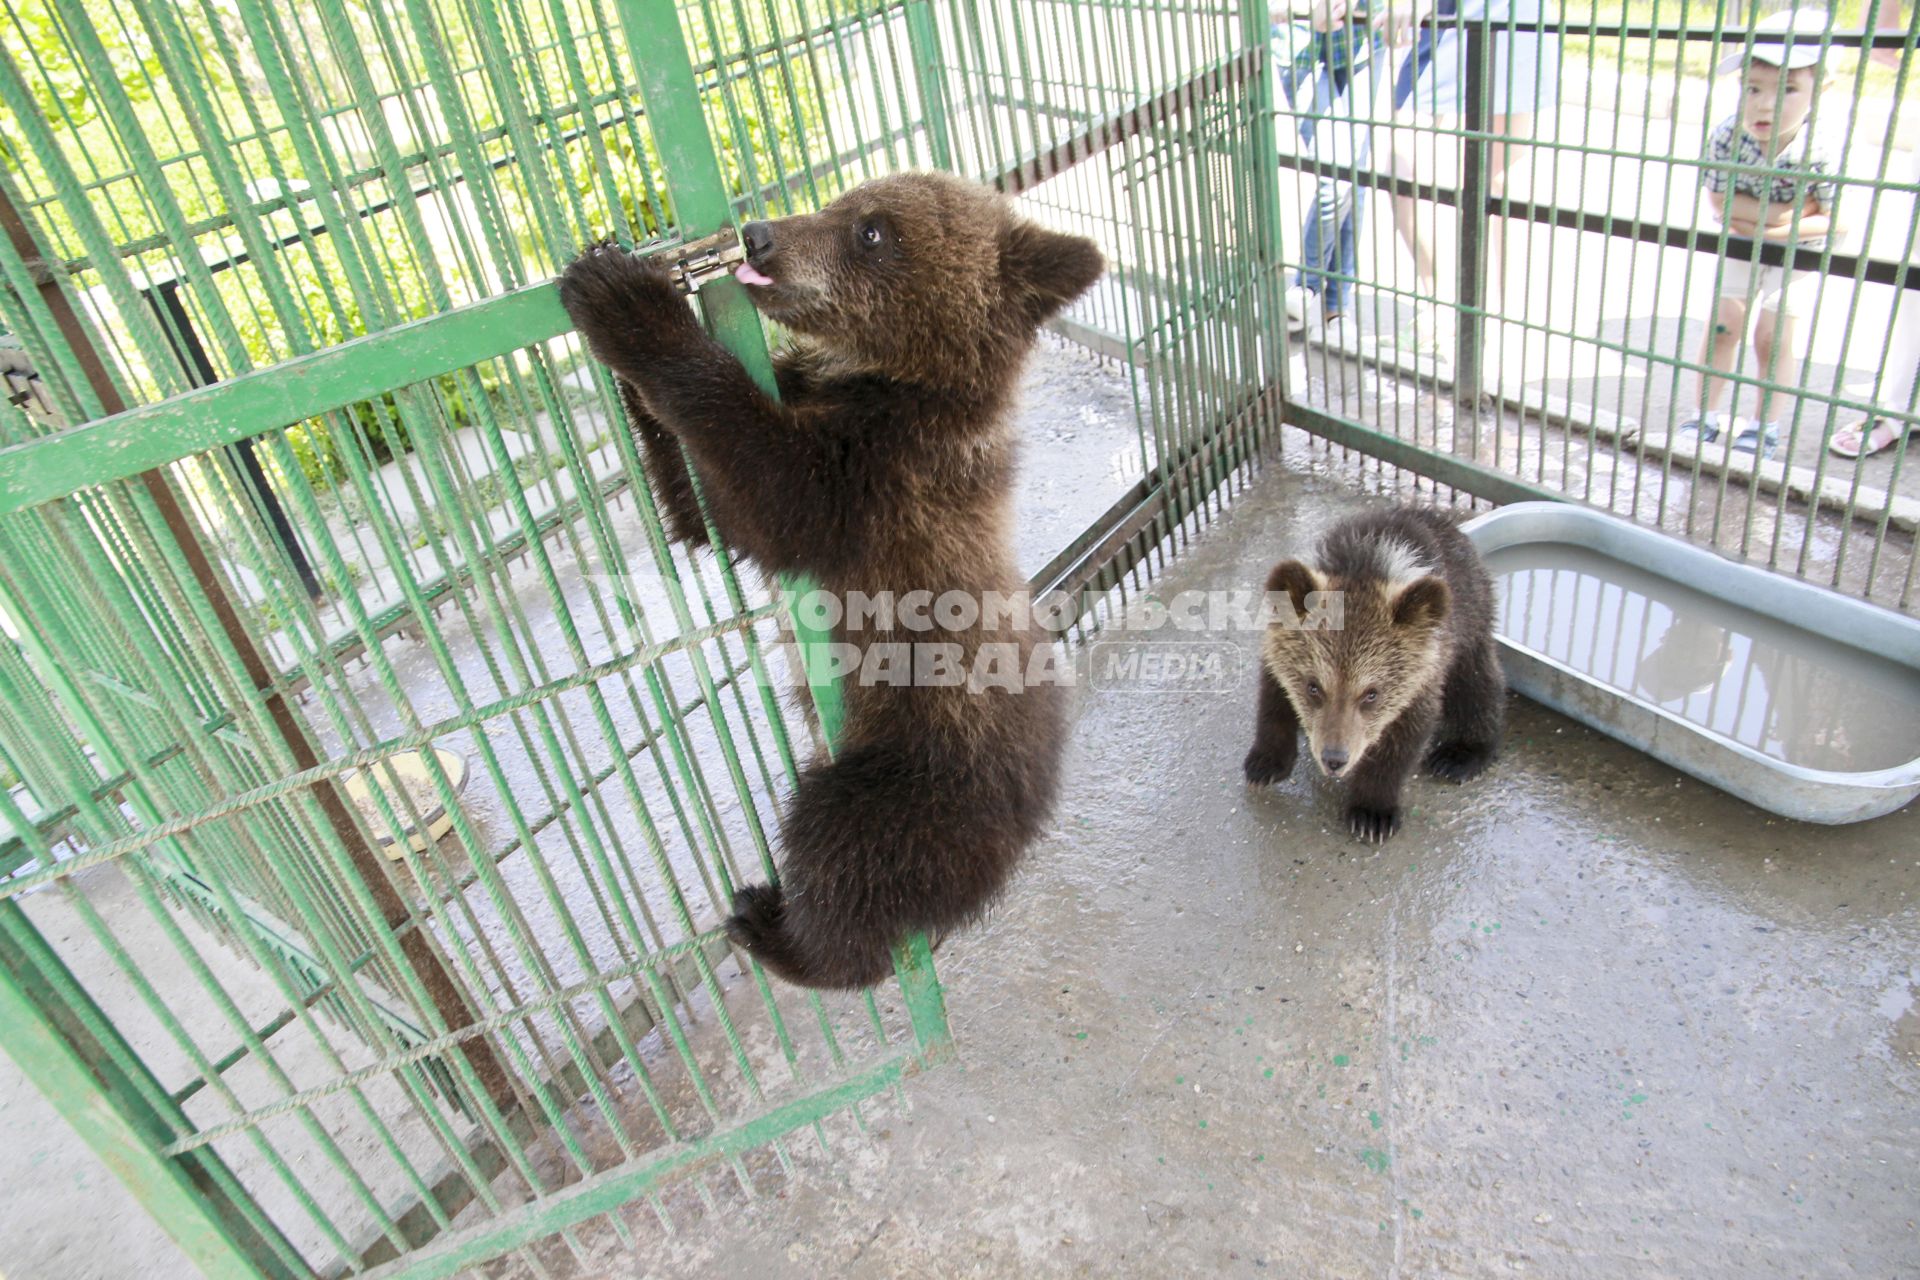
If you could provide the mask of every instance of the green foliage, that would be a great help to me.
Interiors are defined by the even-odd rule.
[[[346,476],[346,462],[335,447],[330,433],[319,423],[307,421],[293,425],[286,433],[288,442],[304,476],[314,487],[323,489]]]
[[[99,299],[105,274],[127,271],[136,290],[150,278],[176,277],[196,257],[209,271],[183,288],[196,331],[221,376],[232,376],[416,320],[552,273],[586,239],[612,233],[642,244],[667,233],[665,170],[647,119],[636,114],[624,42],[573,24],[574,64],[558,53],[551,9],[532,7],[503,20],[500,11],[442,0],[421,0],[434,31],[436,66],[428,66],[411,17],[380,0],[341,0],[336,17],[315,6],[260,6],[252,0],[161,0],[131,8],[110,0],[16,0],[12,13],[16,65],[58,154],[32,154],[17,127],[0,130],[0,156],[53,258],[83,263],[71,285]],[[788,57],[766,47],[808,26],[808,10],[791,0],[763,0],[752,6],[696,0],[680,11],[727,184],[743,196],[817,162],[833,60]],[[406,455],[421,429],[458,429],[500,412],[498,370],[486,368],[285,428],[295,463],[315,488],[335,491],[354,468]],[[149,318],[118,317],[106,309],[102,332],[136,400],[174,393],[183,383]],[[529,124],[540,144],[521,156],[505,103],[517,91],[523,110],[556,112]],[[89,261],[78,217],[121,247],[112,262]],[[461,78],[464,120],[445,109],[435,67]],[[521,79],[472,92],[496,52]],[[387,172],[375,131],[383,126],[408,167]],[[169,226],[191,228],[192,243],[169,243]],[[380,101],[355,102],[362,75]],[[228,188],[207,153],[226,156]],[[818,17],[858,5],[813,6]],[[212,115],[196,116],[197,95],[205,95]]]
[[[34,57],[34,74],[28,79],[27,88],[48,128],[56,134],[87,131],[99,118],[101,107],[97,88],[75,52],[67,45],[54,11],[42,2],[9,9],[14,26],[8,40],[18,37]],[[102,24],[96,33],[114,70],[117,85],[137,111],[155,108],[154,82],[161,78],[161,65],[144,33],[119,24]],[[0,132],[0,165],[10,172],[19,172],[30,159],[16,147],[14,131]]]
[[[716,57],[716,49],[733,50],[763,44],[772,33],[753,20],[757,15],[730,5],[705,2],[683,14],[683,27],[703,88],[703,109],[711,135],[718,141],[718,156],[727,188],[736,196],[752,196],[768,185],[787,181],[815,161],[795,123],[818,125],[822,119],[823,87],[817,83],[812,60],[789,60],[783,70],[773,58],[756,57],[752,73],[737,61]],[[791,31],[802,25],[803,10],[782,4],[781,29]],[[785,203],[776,191],[774,203]]]
[[[1661,83],[1711,79],[1720,60],[1743,46],[1749,13],[1756,18],[1778,6],[1753,4],[1731,7],[1720,19],[1724,42],[1719,48],[1704,40],[1624,40],[1602,36],[1590,38],[1583,33],[1589,21],[1600,26],[1615,24],[1682,25],[1701,30],[1713,28],[1716,12],[1712,5],[1696,1],[1683,11],[1679,6],[1654,0],[1604,0],[1590,10],[1566,11],[1565,65],[1599,76],[1622,74],[1648,76]],[[1822,63],[1832,81],[1831,92],[1890,99],[1896,97],[1897,68],[1863,61],[1858,50],[1833,48]],[[1872,25],[1879,0],[1833,0],[1829,5],[1836,31]],[[1840,114],[1843,109],[1838,103],[1822,108],[1823,114]]]

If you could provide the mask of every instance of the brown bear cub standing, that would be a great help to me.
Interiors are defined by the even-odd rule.
[[[1327,776],[1346,780],[1346,821],[1353,834],[1371,842],[1384,841],[1401,827],[1401,788],[1424,758],[1429,773],[1461,782],[1480,774],[1495,757],[1503,727],[1505,684],[1492,633],[1493,586],[1473,544],[1443,512],[1392,508],[1348,518],[1324,535],[1312,565],[1286,560],[1272,570],[1266,590],[1287,596],[1299,625],[1290,625],[1285,614],[1269,625],[1263,649],[1255,742],[1244,763],[1246,778],[1259,785],[1288,777],[1297,757],[1297,735],[1304,724],[1310,753]],[[1331,597],[1309,598],[1315,593],[1340,593],[1339,627],[1314,625],[1332,620]]]
[[[662,268],[608,245],[591,249],[562,273],[560,297],[595,356],[614,370],[672,534],[690,543],[707,541],[681,452],[691,459],[720,538],[770,572],[811,575],[833,599],[901,600],[912,592],[1006,598],[1026,590],[1009,542],[1016,443],[1008,416],[1022,367],[1040,326],[1093,284],[1105,266],[1093,242],[1026,223],[989,189],[941,174],[903,174],[864,184],[815,214],[744,226],[748,262],[736,272],[759,310],[797,336],[776,359],[779,400],[763,394],[736,359],[704,332]],[[876,647],[941,643],[965,673],[996,652],[1008,680],[844,680],[845,719],[835,758],[804,769],[785,822],[780,884],[746,887],[735,896],[728,932],[763,965],[792,982],[815,987],[866,987],[889,972],[891,948],[915,930],[945,931],[976,918],[1000,891],[1054,804],[1063,726],[1058,688],[1019,680],[1051,641],[1029,618],[1003,609],[929,632],[926,612],[905,601],[897,616],[842,617],[833,641],[870,659]]]

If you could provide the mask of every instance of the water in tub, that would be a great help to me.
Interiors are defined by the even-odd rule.
[[[1896,767],[1920,757],[1920,673],[1824,634],[1820,617],[1779,620],[1732,605],[1597,552],[1561,544],[1526,544],[1493,551],[1486,558],[1499,592],[1499,633],[1586,676],[1782,762],[1811,769],[1853,773]]]

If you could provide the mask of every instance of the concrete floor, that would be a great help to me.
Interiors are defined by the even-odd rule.
[[[1920,1148],[1920,808],[1852,828],[1809,828],[1771,819],[1551,713],[1515,700],[1509,750],[1490,775],[1464,788],[1417,782],[1407,829],[1378,851],[1344,836],[1334,795],[1303,775],[1255,795],[1238,778],[1250,724],[1252,634],[1217,634],[1246,664],[1223,693],[1138,686],[1083,689],[1056,826],[991,922],[947,941],[939,956],[961,1060],[908,1083],[907,1103],[869,1107],[869,1138],[836,1142],[832,1159],[795,1143],[802,1173],[744,1204],[718,1178],[719,1215],[680,1214],[680,1232],[557,1274],[581,1277],[1272,1274],[1284,1276],[1896,1276],[1920,1273],[1915,1154]],[[19,1078],[0,1069],[0,1128],[18,1212],[0,1213],[0,1272],[12,1280],[187,1274],[181,1258]],[[1258,583],[1271,562],[1395,482],[1287,432],[1286,450],[1151,585],[1156,593]]]
[[[1851,828],[1813,828],[1775,820],[1547,711],[1515,700],[1508,751],[1488,777],[1462,788],[1418,781],[1406,830],[1378,851],[1344,836],[1332,795],[1303,776],[1256,795],[1238,779],[1251,713],[1248,696],[1133,689],[1084,694],[1057,828],[989,925],[949,940],[939,955],[962,1061],[912,1082],[911,1109],[878,1120],[874,1139],[768,1197],[593,1272],[609,1276],[1167,1275],[1652,1277],[1893,1276],[1920,1273],[1915,1154],[1920,1148],[1919,808]],[[1357,500],[1327,453],[1297,446],[1154,584],[1159,593],[1259,579],[1266,566]]]

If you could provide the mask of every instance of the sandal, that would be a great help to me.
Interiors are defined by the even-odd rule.
[[[1870,418],[1862,422],[1835,432],[1829,443],[1830,451],[1841,457],[1852,459],[1873,455],[1883,451],[1899,441],[1904,432],[1902,427],[1885,419]]]

